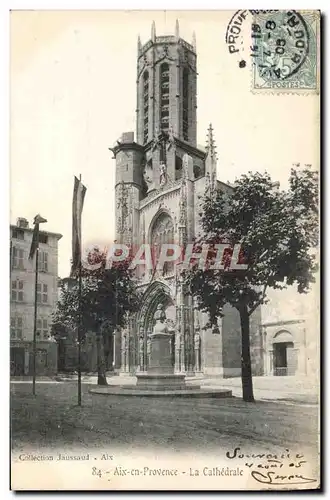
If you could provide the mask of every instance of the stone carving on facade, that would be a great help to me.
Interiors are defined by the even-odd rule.
[[[121,366],[122,364],[121,368],[123,372],[127,372],[129,367],[128,366],[128,331],[126,330],[124,330],[122,334],[121,354],[122,355]]]
[[[181,355],[180,353],[181,358],[180,363],[180,371],[185,371],[186,369],[186,359],[187,346],[185,343],[185,337],[181,332],[180,337],[180,347]]]
[[[150,191],[151,192],[147,194],[147,197],[143,199],[140,203],[140,209],[143,208],[148,205],[149,208],[149,204],[151,200],[161,194],[166,198],[170,198],[175,196],[175,193],[172,193],[172,191],[168,192],[166,191],[164,194],[164,188],[161,188]],[[181,184],[182,180],[180,179],[173,181],[169,179],[168,178],[166,185],[166,189],[176,188],[178,189]]]
[[[153,65],[153,64],[152,60],[149,60],[146,52],[145,51],[142,58],[141,58],[139,63],[140,67],[138,75],[138,79],[144,71],[148,68],[152,67]]]
[[[175,335],[175,367],[176,371],[181,372],[182,370],[182,358],[181,354],[182,350],[181,351],[182,344],[182,340],[181,338],[182,336],[178,330]]]
[[[176,352],[175,354],[175,327],[174,322],[172,319],[168,318],[166,321],[168,331],[171,335],[171,342],[170,340],[171,346],[171,351],[172,363],[175,367]]]
[[[129,229],[128,221],[127,220],[129,213],[129,207],[130,193],[128,188],[123,181],[119,184],[118,192],[117,209],[119,214],[117,220],[117,233],[122,234]]]
[[[151,339],[150,337],[151,333],[150,331],[147,335],[147,358],[146,363],[148,366],[150,357],[151,351]]]
[[[179,225],[184,227],[186,224],[186,216],[187,204],[185,196],[185,194],[182,189],[180,193],[181,194],[182,192],[179,203]]]
[[[194,336],[194,342],[195,360],[195,371],[201,371],[200,360],[200,350],[201,340],[200,335],[198,331],[197,330]]]
[[[162,138],[160,135],[158,127],[156,127],[152,145],[151,150],[153,152],[161,146]]]
[[[141,372],[142,370],[143,372],[145,363],[144,362],[144,336],[143,329],[144,328],[140,327],[139,340],[139,368]]]
[[[169,47],[166,43],[163,48],[163,57],[169,57]]]
[[[141,215],[141,241],[143,244],[146,240],[145,227],[145,216],[144,211]]]
[[[188,154],[184,154],[182,161],[182,165],[183,173],[182,177],[187,181],[188,180],[193,180],[194,178],[193,167],[193,163],[192,156],[191,158]]]
[[[186,353],[185,359],[186,370],[191,371],[193,370],[192,359],[194,346],[193,345],[193,340],[191,336],[191,332],[189,327],[187,327],[185,331],[185,355]]]
[[[174,59],[170,54],[170,46],[166,43],[157,51],[159,57],[155,60],[155,64],[160,62],[163,60],[175,61],[175,57]],[[166,40],[166,37],[157,37],[157,42],[159,43],[163,43],[170,40]],[[163,38],[163,42],[159,41],[162,39],[160,38]]]
[[[173,144],[175,144],[175,140],[173,128],[174,127],[170,126],[168,131],[167,144],[167,151],[168,149],[169,151]]]
[[[166,184],[167,176],[167,171],[166,164],[163,162],[161,162],[160,165],[160,173],[159,182],[161,187],[162,187]]]
[[[149,162],[148,161],[145,165],[143,172],[143,178],[145,183],[147,187],[147,193],[148,193],[154,188],[153,169],[152,164]]]

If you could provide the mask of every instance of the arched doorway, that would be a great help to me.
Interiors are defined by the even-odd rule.
[[[294,340],[292,335],[288,330],[283,330],[276,333],[273,338],[272,342],[273,346],[273,372],[275,376],[283,376],[294,375],[297,369],[297,352],[294,346]]]
[[[154,315],[159,304],[163,306],[165,311],[166,317],[169,327],[174,327],[176,320],[176,307],[172,297],[170,288],[164,282],[156,281],[149,286],[144,295],[142,301],[143,305],[137,318],[139,330],[139,338],[143,337],[144,343],[144,364],[143,369],[146,370],[148,365],[148,350],[147,346],[148,336],[152,333],[154,325]],[[174,364],[174,337],[173,339],[173,366]]]

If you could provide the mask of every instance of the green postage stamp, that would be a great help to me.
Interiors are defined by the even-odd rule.
[[[252,90],[262,91],[263,90],[279,92],[296,92],[301,93],[310,92],[319,93],[319,33],[320,11],[289,11],[254,11],[251,29],[252,80]]]

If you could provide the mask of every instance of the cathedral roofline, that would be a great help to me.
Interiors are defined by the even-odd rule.
[[[154,140],[149,141],[146,145],[142,145],[135,142],[121,142],[118,140],[116,146],[107,148],[113,153],[115,158],[119,151],[124,150],[130,150],[134,149],[144,153],[148,151],[153,146]],[[206,160],[207,152],[201,150],[181,140],[176,137],[173,137],[175,144],[185,150],[188,154],[192,154],[198,157],[203,160]],[[159,133],[159,138],[161,135]]]
[[[183,149],[189,154],[189,153],[193,153],[196,156],[204,160],[206,159],[207,153],[207,152],[201,150],[175,137],[174,139],[177,145],[181,147]]]
[[[165,44],[177,44],[181,45],[195,54],[196,54],[196,51],[193,45],[187,42],[181,38],[178,38],[174,35],[171,35],[167,36],[157,36],[153,42],[152,39],[149,40],[141,47],[139,57],[140,57],[151,47],[156,45]]]
[[[186,142],[182,141],[178,138],[174,136],[173,139],[176,145],[180,147],[185,150],[188,154],[192,154],[202,159],[202,160],[206,160],[207,152],[201,150],[193,146]],[[143,146],[145,152],[149,150],[153,146],[154,140],[152,140]],[[159,137],[161,137],[161,134],[159,134]]]
[[[120,150],[131,150],[133,149],[141,151],[139,152],[144,152],[145,148],[141,145],[135,142],[123,142],[117,141],[117,145],[111,148],[112,147],[107,148],[114,154],[114,159]]]

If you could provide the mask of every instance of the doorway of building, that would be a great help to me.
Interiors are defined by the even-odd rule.
[[[13,376],[20,376],[24,375],[24,366],[25,352],[24,348],[20,347],[14,347],[10,348],[10,374]]]
[[[295,369],[295,363],[293,363],[292,355],[293,351],[293,342],[283,342],[274,344],[274,376],[281,376],[294,375]]]

